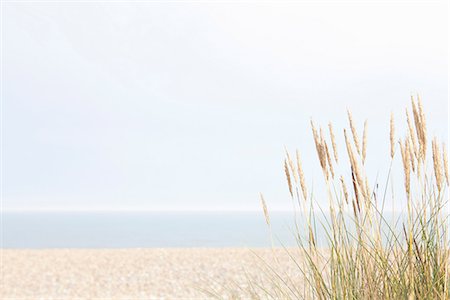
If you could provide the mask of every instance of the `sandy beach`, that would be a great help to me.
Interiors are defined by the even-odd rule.
[[[239,295],[229,295],[226,286],[233,282],[243,288],[247,287],[247,276],[258,282],[265,283],[267,279],[263,261],[274,263],[274,252],[278,262],[276,266],[294,278],[299,274],[283,248],[273,251],[269,249],[219,248],[163,248],[161,249],[60,249],[38,250],[2,250],[2,284],[0,294],[0,299],[153,299],[204,299],[209,297],[200,289],[217,290],[222,297],[245,296],[245,292],[241,291]]]

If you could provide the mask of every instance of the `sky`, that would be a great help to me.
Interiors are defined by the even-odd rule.
[[[404,108],[409,105],[412,92],[422,95],[428,117],[428,133],[448,140],[448,10],[446,2],[346,2],[318,2],[265,2],[168,2],[129,3],[73,2],[11,2],[3,3],[2,28],[2,93],[3,209],[138,210],[260,210],[258,192],[263,192],[270,209],[289,209],[291,204],[283,170],[284,148],[301,150],[308,184],[320,189],[323,183],[309,125],[311,118],[324,127],[332,120],[342,144],[342,127],[347,126],[346,109],[350,109],[361,132],[365,118],[369,121],[368,169],[371,180],[385,175],[389,166],[388,155],[389,116],[392,111],[398,121],[398,134],[404,132]],[[344,157],[345,149],[341,144],[340,155]]]

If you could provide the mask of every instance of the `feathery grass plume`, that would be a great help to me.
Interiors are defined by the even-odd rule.
[[[432,147],[433,163],[435,176],[437,188],[438,188],[438,192],[440,192],[442,188],[443,179],[440,152],[436,137],[432,140]]]
[[[408,176],[409,165],[409,161],[407,161],[406,153],[408,152],[409,153],[405,146],[404,142],[401,139],[397,142],[399,143],[402,160],[403,169],[404,171],[405,185],[405,189],[409,199],[409,193],[407,181],[408,181],[407,179],[409,175]],[[405,142],[406,144],[406,139]]]
[[[426,157],[427,143],[427,131],[425,113],[423,107],[421,96],[417,95],[418,101],[418,107],[420,119],[422,135],[423,142],[422,140],[423,148],[423,152],[422,154],[424,158]]]
[[[301,162],[301,159],[299,150],[297,148],[296,153],[297,165],[297,169],[300,179],[300,183],[302,191],[303,196],[305,201],[307,200],[307,188],[304,174]]]
[[[358,154],[361,154],[360,144],[359,139],[356,128],[354,124],[353,118],[351,113],[350,110],[347,110],[348,118],[350,126],[351,132],[352,130],[352,134],[355,146]]]
[[[449,185],[449,171],[447,151],[445,143],[442,144],[443,157],[444,171],[447,185]]]
[[[341,174],[340,179],[341,183],[344,196],[344,198],[347,204],[348,204],[348,191],[346,186],[345,183],[343,176]]]
[[[289,163],[290,170],[294,178],[296,184],[297,182],[298,184],[298,178],[296,170],[295,172],[295,167],[290,155],[286,147],[285,146],[285,151],[287,159],[288,165]]]
[[[365,175],[365,180],[366,196],[367,200],[370,201],[370,194],[371,196],[370,186],[368,181],[368,177],[366,176]]]
[[[411,154],[410,146],[410,142],[408,138],[405,138],[404,153],[405,158],[404,159],[404,163],[405,183],[405,187],[407,194],[409,200],[410,194],[410,168],[411,164],[410,159],[411,161],[410,152]]]
[[[391,112],[390,123],[390,151],[391,159],[395,158],[394,157],[395,149],[395,130],[394,117],[393,112]]]
[[[358,185],[353,166],[351,166],[351,172],[352,180],[352,184],[355,196],[354,202],[354,206],[357,207],[357,211],[355,208],[355,217],[357,217],[356,211],[357,212],[361,212],[361,208],[359,198],[359,192]],[[355,204],[356,202],[356,206]]]
[[[314,123],[312,119],[311,118],[310,122],[313,135],[313,137],[316,147],[317,148],[320,143],[319,140],[319,136],[317,132],[317,130]]]
[[[421,137],[420,138],[421,132],[420,117],[416,103],[414,99],[414,96],[411,95],[411,104],[413,115],[416,131],[417,138],[419,143],[420,143]]]
[[[293,198],[293,191],[291,179],[288,164],[286,158],[284,161],[284,167],[285,173],[287,180],[289,191],[292,198]]]
[[[365,161],[367,148],[367,124],[368,124],[367,120],[365,120],[364,125],[363,137],[362,152],[362,162],[364,165]]]
[[[415,132],[413,127],[412,123],[408,109],[405,109],[406,113],[408,129],[408,133],[411,140],[412,146],[416,160],[417,159],[419,158],[418,148],[418,145],[416,137],[414,133]]]
[[[353,162],[354,158],[353,154],[351,150],[352,148],[348,138],[347,132],[345,128],[344,127],[343,133],[344,131],[344,136],[347,152],[351,165],[353,166]]]
[[[407,138],[409,142],[408,141],[409,148],[408,146],[410,161],[412,170],[414,173],[416,169],[415,168],[415,164],[414,160],[415,156],[413,148],[411,139],[409,138],[411,137],[407,137]]]
[[[333,152],[336,164],[337,162],[338,164],[338,155],[336,142],[334,132],[331,121],[328,125],[332,144]]]
[[[368,191],[367,187],[365,186],[365,182],[363,179],[362,173],[358,163],[355,158],[355,173],[360,191],[361,191],[363,196],[367,199],[370,198],[370,194],[367,193]]]
[[[427,148],[426,142],[427,144],[426,137],[426,129],[425,118],[423,114],[423,107],[421,112],[418,106],[414,100],[414,96],[411,96],[411,100],[414,119],[418,141],[419,145],[420,161],[424,162],[426,155],[426,146]]]
[[[365,187],[361,172],[350,142],[346,132],[346,129],[344,129],[344,136],[346,144],[348,154],[351,165],[351,169],[355,176],[356,177],[357,189],[355,189],[355,193],[356,195],[359,191],[365,198],[366,196],[365,194],[367,190]]]
[[[417,178],[421,178],[422,171],[421,170],[421,163],[419,159],[415,162],[417,162],[416,166],[417,174]]]
[[[421,175],[422,162],[424,165],[425,163],[425,158],[424,153],[425,155],[424,147],[426,147],[426,145],[424,145],[424,139],[422,136],[424,132],[423,127],[421,123],[421,118],[419,112],[419,111],[412,95],[411,96],[411,105],[412,109],[415,128],[418,144],[418,148],[419,148],[418,152],[417,161],[417,173],[418,179]]]
[[[334,178],[334,172],[332,162],[331,155],[330,155],[328,147],[326,142],[324,141],[323,143],[325,150],[327,160],[329,168],[332,178]]]
[[[408,148],[411,167],[413,171],[414,173],[415,171],[415,165],[414,158],[418,158],[417,146],[417,142],[416,142],[413,129],[411,120],[409,114],[408,109],[405,109],[407,121],[408,129],[408,133],[406,139],[410,140],[409,141],[409,146]]]
[[[313,135],[314,140],[320,164],[323,172],[327,180],[328,180],[328,171],[326,166],[327,162],[325,150],[323,144],[323,138],[322,129],[320,129],[320,138],[316,129],[312,120],[311,119],[311,124]]]
[[[322,167],[326,169],[327,162],[327,158],[325,146],[325,140],[323,130],[321,126],[319,128],[320,137],[319,135],[320,140],[321,152],[321,160],[323,161],[323,165]]]
[[[353,214],[354,212],[355,220],[356,220],[358,216],[358,211],[359,213],[360,209],[357,205],[358,205],[358,202],[353,199],[352,202]]]
[[[267,207],[265,200],[262,193],[260,193],[260,197],[261,203],[263,210],[264,215],[266,223],[266,224],[270,226],[270,218]]]

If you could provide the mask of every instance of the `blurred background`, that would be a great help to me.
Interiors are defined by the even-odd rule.
[[[3,211],[191,211],[260,211],[259,192],[264,192],[270,211],[290,210],[291,206],[283,169],[284,146],[291,150],[300,148],[308,185],[320,187],[315,192],[320,202],[322,179],[309,125],[310,117],[325,128],[331,120],[338,136],[341,158],[345,157],[342,128],[347,125],[346,108],[351,109],[361,134],[365,118],[370,123],[367,166],[372,184],[386,176],[389,165],[389,117],[392,110],[398,122],[397,133],[404,134],[404,108],[409,105],[411,93],[422,96],[428,118],[428,131],[448,141],[448,15],[446,2],[394,2],[338,3],[284,2],[280,3],[230,2],[155,2],[141,3],[35,2],[4,2],[2,19],[3,29],[3,145]],[[402,188],[403,180],[394,182]]]

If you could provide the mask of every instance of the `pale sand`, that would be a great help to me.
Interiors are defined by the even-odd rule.
[[[279,264],[274,264],[274,257],[271,249],[221,248],[215,249],[192,248],[178,249],[166,248],[162,249],[73,249],[29,250],[2,250],[3,261],[0,299],[169,299],[204,299],[208,297],[198,289],[218,289],[223,297],[230,295],[224,285],[235,282],[242,287],[247,288],[246,271],[253,281],[260,282],[269,288],[270,284],[262,260],[269,262],[282,272],[286,272],[292,278],[299,278],[299,271],[282,248],[275,251]],[[241,291],[238,297],[245,297],[246,293]]]

